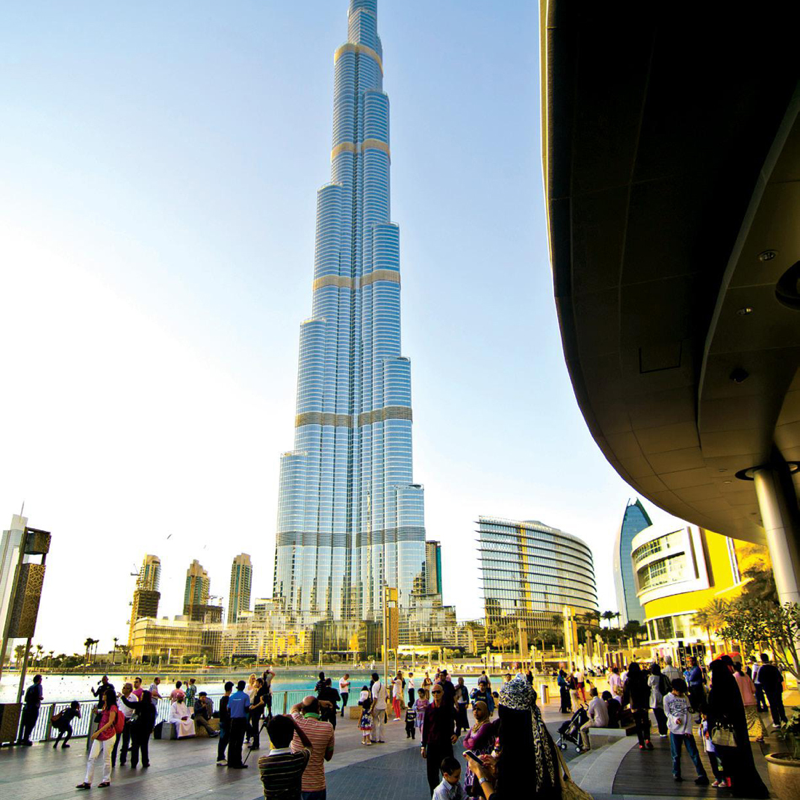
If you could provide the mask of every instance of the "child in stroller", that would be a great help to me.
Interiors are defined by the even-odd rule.
[[[561,750],[566,750],[568,746],[568,742],[575,744],[577,753],[583,752],[583,746],[580,733],[581,728],[588,720],[588,714],[586,708],[581,705],[568,721],[563,723],[558,729],[559,738],[556,744]]]

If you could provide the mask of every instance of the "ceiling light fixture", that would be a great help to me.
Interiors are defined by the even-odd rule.
[[[749,373],[745,369],[738,367],[733,369],[729,376],[730,380],[737,384],[741,384],[749,377]]]
[[[763,262],[767,262],[773,260],[777,255],[777,251],[771,250],[766,250],[761,252],[758,257],[759,261]]]
[[[744,316],[751,314],[753,312],[753,308],[748,306],[740,308],[736,311],[737,315]]]

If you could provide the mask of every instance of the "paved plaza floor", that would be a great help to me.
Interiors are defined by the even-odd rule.
[[[114,800],[185,800],[211,797],[226,800],[257,800],[262,797],[256,757],[267,752],[268,741],[262,736],[262,750],[252,753],[248,770],[230,771],[215,765],[217,741],[205,738],[150,742],[151,767],[147,769],[116,766],[109,789],[92,788],[90,797],[109,795]],[[403,723],[387,723],[384,745],[362,746],[356,720],[340,719],[336,734],[336,753],[326,767],[329,800],[429,800],[424,763],[419,754],[419,740],[407,740]],[[572,746],[565,753],[575,780],[598,800],[630,800],[675,797],[730,797],[730,792],[694,786],[692,767],[685,755],[684,783],[673,783],[668,740],[655,737],[653,752],[640,753],[633,736],[578,756]],[[86,761],[86,739],[72,739],[72,748],[54,750],[47,742],[28,748],[3,748],[0,752],[0,795],[6,800],[32,800],[74,798],[79,794],[74,787],[83,780]],[[773,734],[764,745],[753,745],[757,766],[768,786],[764,753],[776,750],[777,742]],[[544,708],[545,719],[555,739],[556,729],[565,718],[553,703]],[[95,777],[95,785],[101,780],[99,770]]]

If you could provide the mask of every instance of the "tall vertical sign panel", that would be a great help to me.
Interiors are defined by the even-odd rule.
[[[22,563],[19,568],[19,577],[9,615],[9,638],[20,638],[29,639],[34,636],[45,571],[45,565],[31,563]]]
[[[390,221],[390,146],[389,99],[383,90],[383,52],[377,30],[377,0],[350,0],[348,41],[334,52],[334,96],[331,182],[318,191],[312,316],[301,325],[294,450],[282,455],[274,584],[274,596],[284,599],[287,609],[314,619],[381,621],[383,585],[398,586],[401,612],[411,606],[411,593],[424,584],[425,556],[424,492],[412,477],[412,422],[410,361],[401,355],[399,228]]]

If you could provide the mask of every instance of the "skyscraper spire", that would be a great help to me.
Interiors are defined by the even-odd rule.
[[[390,221],[390,175],[389,98],[383,91],[382,45],[377,32],[377,0],[350,0],[347,42],[334,52],[335,71],[331,181],[318,191],[312,316],[301,325],[294,450],[282,456],[275,569],[274,592],[290,609],[318,620],[381,620],[383,585],[398,587],[401,612],[412,605],[412,593],[425,593],[425,543],[423,487],[413,482],[410,362],[400,354],[399,228]]]

